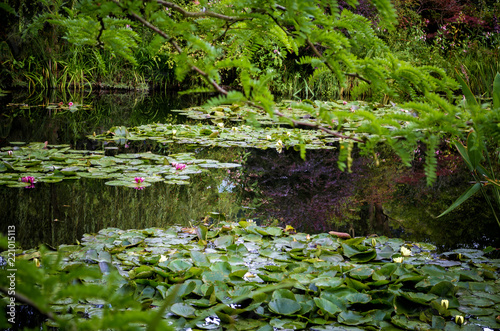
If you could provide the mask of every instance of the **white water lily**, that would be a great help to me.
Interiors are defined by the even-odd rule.
[[[162,255],[161,256],[159,260],[159,263],[167,261],[168,259],[166,256]]]
[[[396,257],[392,259],[394,260],[393,261],[396,263],[402,263],[403,261],[403,257]]]
[[[238,127],[232,127],[231,130],[234,131],[238,131]]]
[[[279,139],[276,143],[276,148],[279,153],[281,153],[283,149],[283,142],[280,140]]]
[[[173,131],[172,129],[172,133],[174,136],[177,132],[178,131],[174,129]]]
[[[411,256],[411,249],[405,248],[407,247],[402,246],[401,249],[401,254],[404,256]]]
[[[441,306],[442,306],[446,309],[448,309],[449,305],[449,301],[445,299],[444,299],[442,300],[441,301]]]
[[[217,122],[217,126],[221,128],[224,128],[224,123],[222,122],[218,123]]]
[[[271,135],[267,135],[266,138],[267,140],[271,140],[272,139]]]

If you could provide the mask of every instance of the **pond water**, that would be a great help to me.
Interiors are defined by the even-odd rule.
[[[303,232],[344,231],[356,236],[382,235],[435,244],[439,249],[499,247],[499,228],[486,204],[479,196],[470,199],[455,212],[438,219],[440,213],[469,187],[470,177],[460,159],[453,154],[443,153],[439,159],[438,179],[432,187],[426,187],[422,164],[417,159],[413,168],[404,168],[389,154],[381,156],[382,163],[377,167],[368,159],[356,156],[351,173],[338,171],[336,164],[338,155],[335,150],[308,150],[304,161],[296,151],[286,150],[280,153],[273,149],[203,147],[187,144],[164,144],[153,141],[130,142],[117,146],[120,153],[136,153],[151,152],[162,155],[190,152],[198,158],[240,163],[242,168],[210,169],[190,176],[189,185],[175,185],[159,182],[138,191],[127,187],[105,185],[105,180],[84,178],[56,183],[37,183],[33,189],[0,187],[0,229],[5,234],[9,225],[16,226],[18,243],[26,249],[45,244],[52,246],[75,243],[86,233],[93,233],[108,227],[127,229],[197,224],[201,222],[250,218],[265,224],[290,225]],[[203,103],[206,97],[189,95],[118,93],[61,95],[51,91],[51,95],[8,94],[0,99],[0,147],[15,146],[13,142],[45,142],[49,145],[69,144],[72,149],[105,150],[110,145],[87,138],[94,133],[100,134],[115,126],[135,126],[154,123],[197,123],[171,111]],[[82,107],[46,107],[61,102],[65,105],[72,102]]]

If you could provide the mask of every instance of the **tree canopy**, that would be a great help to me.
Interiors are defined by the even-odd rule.
[[[68,16],[55,16],[52,21],[67,28],[66,38],[75,45],[105,48],[134,63],[133,48],[144,47],[153,54],[168,53],[174,62],[176,77],[181,81],[188,75],[197,75],[201,78],[198,85],[185,92],[216,92],[217,96],[208,101],[208,105],[227,104],[246,104],[266,112],[273,117],[284,117],[292,126],[305,125],[298,116],[282,113],[275,108],[274,97],[268,89],[269,81],[280,80],[281,72],[259,68],[253,60],[263,48],[277,54],[285,53],[296,58],[296,62],[310,67],[310,81],[328,71],[334,76],[340,88],[351,85],[353,100],[361,93],[369,92],[376,101],[393,104],[394,111],[380,116],[354,106],[348,111],[322,105],[308,100],[295,105],[295,109],[305,111],[315,118],[315,123],[306,125],[338,137],[341,145],[340,167],[348,165],[353,141],[366,153],[374,155],[374,147],[382,141],[394,149],[404,164],[408,165],[418,143],[426,144],[426,171],[430,184],[435,178],[436,159],[434,154],[443,135],[461,138],[478,122],[491,124],[492,117],[498,119],[498,112],[473,112],[456,103],[454,93],[460,85],[439,68],[430,66],[416,67],[395,57],[381,39],[376,36],[374,28],[392,29],[397,16],[390,0],[372,0],[377,10],[376,22],[345,9],[340,10],[338,1],[309,0],[265,1],[181,1],[171,2],[160,0],[100,1],[82,0],[66,11]],[[229,89],[221,84],[221,75],[230,70],[238,72],[238,88]],[[153,33],[146,43],[135,30],[149,29]],[[360,124],[347,130],[340,124],[356,119]],[[355,6],[357,1],[347,1],[348,5]],[[397,106],[403,99],[411,102]],[[490,131],[499,130],[493,126]]]

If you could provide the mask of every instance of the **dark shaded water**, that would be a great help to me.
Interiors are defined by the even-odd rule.
[[[149,151],[162,154],[192,151],[200,158],[216,159],[222,162],[240,162],[245,166],[237,170],[211,170],[205,173],[191,176],[190,185],[182,186],[157,183],[141,191],[123,187],[105,186],[103,180],[81,179],[77,181],[51,184],[39,183],[35,189],[17,189],[0,186],[0,230],[5,233],[8,225],[16,225],[16,240],[24,248],[31,248],[43,243],[53,246],[65,243],[75,243],[86,233],[94,233],[105,227],[130,228],[165,227],[172,224],[193,225],[207,217],[216,217],[212,212],[225,215],[226,219],[234,220],[241,217],[255,218],[264,223],[290,224],[298,230],[308,232],[333,231],[346,231],[357,236],[375,234],[401,237],[408,240],[431,242],[445,250],[459,247],[482,248],[488,246],[498,247],[499,229],[488,207],[479,196],[468,201],[455,212],[441,218],[435,218],[468,188],[470,178],[459,158],[447,154],[441,157],[437,183],[432,187],[426,187],[422,166],[417,161],[412,169],[403,168],[388,154],[378,168],[362,157],[356,157],[352,173],[341,172],[336,168],[337,154],[333,151],[308,151],[305,161],[296,152],[288,150],[279,155],[275,150],[205,148],[181,145],[164,146],[149,142],[131,143],[124,152]],[[77,149],[103,149],[102,145],[88,139],[86,135],[106,131],[113,126],[133,126],[156,122],[178,123],[187,121],[169,110],[201,104],[204,98],[191,96],[124,94],[112,94],[68,96],[54,94],[46,96],[9,95],[1,99],[0,132],[0,148],[14,141],[37,141],[52,144],[68,144]],[[51,111],[40,105],[70,101],[81,104],[91,104],[92,108],[73,111]],[[28,104],[28,107],[5,106],[9,103]]]

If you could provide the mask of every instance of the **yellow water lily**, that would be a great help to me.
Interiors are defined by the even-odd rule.
[[[455,323],[459,325],[463,325],[465,321],[465,320],[464,316],[460,315],[456,315],[455,318]]]
[[[411,249],[405,248],[407,247],[402,246],[401,249],[401,254],[404,256],[411,256]]]
[[[441,301],[441,306],[442,306],[446,309],[448,309],[449,305],[449,301],[444,299],[442,300]]]

